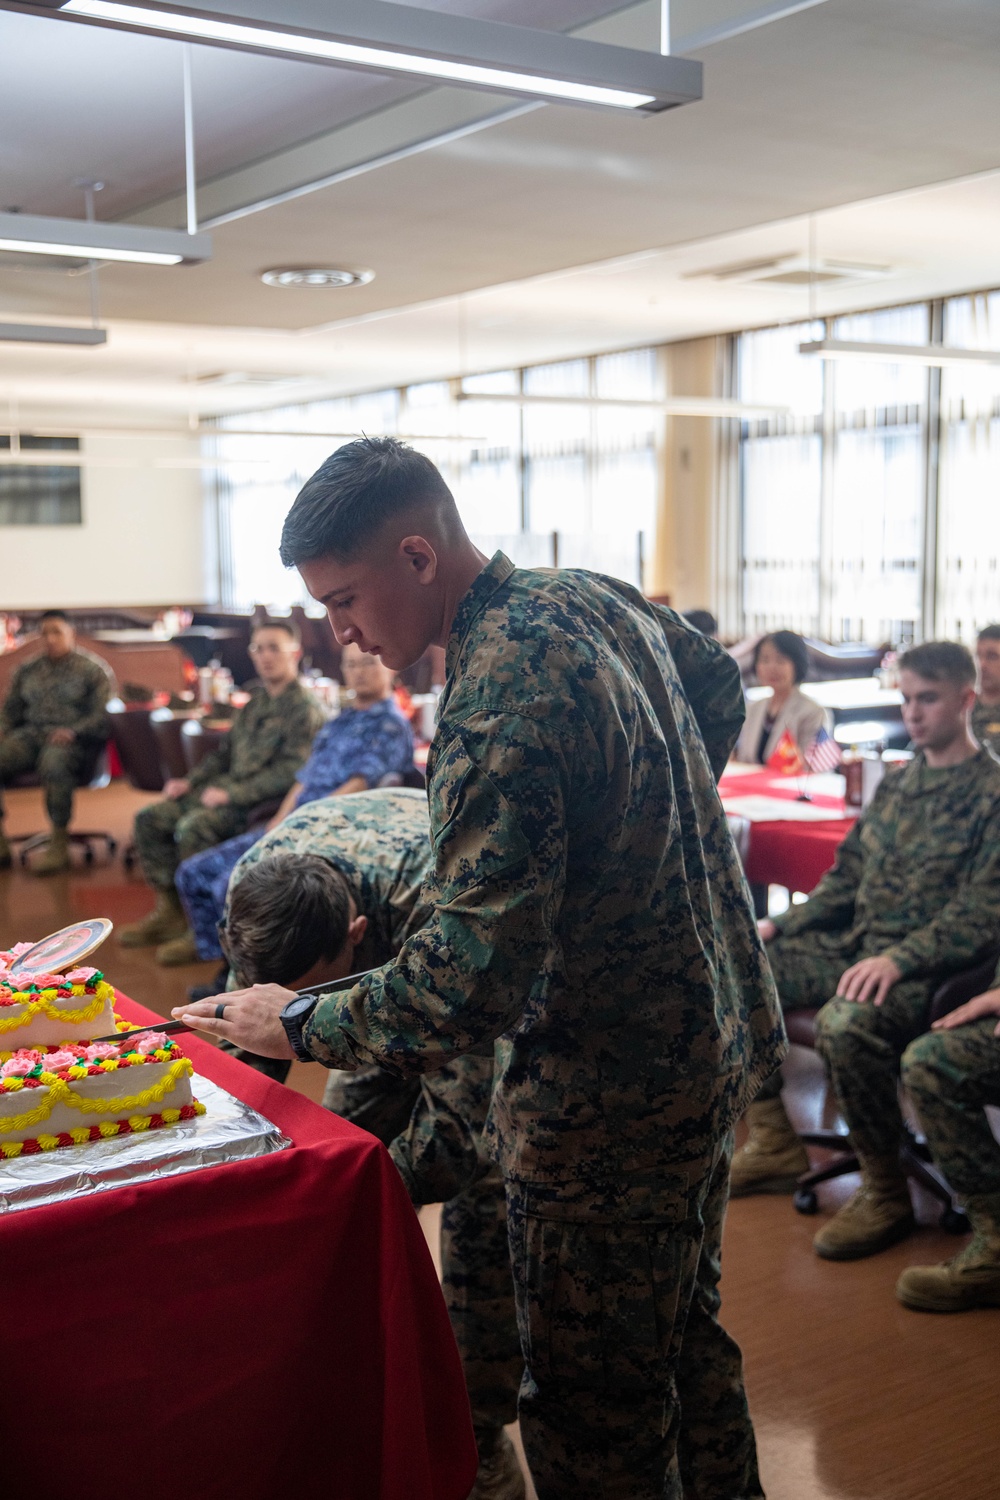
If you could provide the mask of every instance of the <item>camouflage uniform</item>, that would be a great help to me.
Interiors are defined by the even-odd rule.
[[[963,1197],[1000,1194],[1000,1147],[984,1109],[989,1105],[1000,1108],[1000,1037],[995,1036],[996,1015],[955,1029],[926,1033],[910,1044],[902,1058],[902,1081],[913,1099],[934,1158],[953,1190]],[[1000,973],[993,984],[1000,989]]]
[[[729,1129],[785,1052],[778,1006],[716,784],[744,718],[738,670],[720,647],[622,582],[583,572],[522,572],[497,553],[459,604],[447,649],[447,679],[428,768],[434,866],[425,888],[432,915],[392,962],[348,993],[323,997],[305,1028],[306,1045],[329,1067],[375,1062],[404,1074],[430,1072],[499,1037],[488,1135],[504,1173],[525,1372],[518,1414],[541,1500],[584,1493],[644,1500],[680,1495],[679,1462],[689,1496],[760,1495],[738,1350],[714,1319]]]
[[[410,1080],[376,1066],[332,1073],[323,1096],[325,1106],[375,1135],[387,1145],[415,1205],[442,1202],[441,1251],[444,1295],[463,1362],[477,1434],[514,1422],[523,1365],[515,1315],[502,1179],[481,1145],[493,1079],[492,1046],[485,1055],[456,1058],[430,1077]],[[322,854],[346,876],[359,912],[368,918],[368,930],[354,957],[359,970],[387,961],[430,915],[421,900],[421,886],[431,864],[427,800],[420,790],[374,790],[311,802],[293,813],[245,854],[233,873],[230,891],[259,860],[285,852]],[[289,1065],[272,1063],[267,1072],[284,1080]]]
[[[44,789],[48,816],[54,828],[67,828],[71,817],[74,789],[92,778],[99,755],[110,734],[106,707],[112,688],[108,675],[96,658],[78,651],[72,651],[54,660],[43,654],[17,668],[0,715],[0,786],[19,774],[36,771]],[[47,744],[48,736],[57,728],[74,729],[77,738],[69,745]]]
[[[262,687],[254,691],[247,706],[237,714],[227,738],[189,774],[189,792],[177,799],[163,799],[138,812],[133,833],[146,881],[159,890],[172,890],[178,863],[196,853],[245,831],[249,811],[257,804],[284,796],[292,785],[323,718],[318,705],[298,679],[273,698]],[[226,789],[231,800],[224,806],[210,809],[202,806],[199,797],[209,785]]]
[[[896,1092],[900,1058],[906,1046],[927,1029],[930,1000],[944,976],[974,964],[995,941],[1000,905],[1000,765],[988,751],[981,751],[958,766],[931,770],[920,754],[903,770],[885,776],[870,806],[839,849],[836,863],[807,901],[776,919],[779,935],[768,947],[783,1007],[824,1006],[817,1019],[817,1046],[829,1066],[837,1097],[860,1157],[869,1162],[895,1160],[903,1126]],[[903,974],[880,1006],[835,998],[840,977],[854,962],[879,954],[893,959]],[[777,1093],[781,1078],[775,1076],[762,1093]]]
[[[970,716],[970,728],[976,739],[983,745],[1000,756],[1000,704],[987,704],[978,698]]]

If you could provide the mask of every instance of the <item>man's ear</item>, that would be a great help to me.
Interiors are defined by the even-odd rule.
[[[424,536],[412,535],[403,538],[399,544],[399,551],[403,558],[407,568],[417,579],[420,584],[425,585],[432,583],[436,577],[438,558],[435,548]]]
[[[358,947],[364,939],[368,925],[368,917],[359,914],[350,922],[348,930],[348,940],[354,948]]]

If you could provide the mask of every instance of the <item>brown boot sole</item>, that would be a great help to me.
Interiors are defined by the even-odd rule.
[[[1000,1308],[1000,1291],[976,1295],[972,1289],[956,1298],[948,1300],[943,1297],[937,1299],[932,1295],[924,1295],[896,1289],[896,1296],[901,1304],[913,1310],[944,1314],[961,1312],[983,1308]]]
[[[912,1215],[898,1221],[875,1239],[870,1240],[861,1245],[850,1245],[827,1247],[814,1244],[814,1249],[819,1257],[834,1261],[849,1261],[867,1258],[884,1250],[901,1241],[914,1232],[917,1226]]]
[[[729,1194],[731,1199],[760,1194],[789,1195],[796,1191],[798,1184],[798,1174],[787,1176],[777,1176],[744,1183],[731,1183]]]

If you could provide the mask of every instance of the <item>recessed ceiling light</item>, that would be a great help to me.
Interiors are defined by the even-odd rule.
[[[328,289],[367,284],[373,280],[375,273],[370,270],[350,270],[338,268],[273,268],[262,273],[261,278],[266,285],[278,287],[301,287],[313,289]]]

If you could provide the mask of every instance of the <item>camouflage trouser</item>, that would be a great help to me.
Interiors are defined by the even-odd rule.
[[[151,804],[137,813],[134,828],[134,839],[143,871],[148,883],[159,890],[172,889],[178,864],[196,853],[229,839],[246,828],[247,809],[226,806],[210,809],[202,807],[197,793],[190,793],[176,800],[165,799]]]
[[[540,1500],[680,1500],[735,1500],[761,1496],[754,1435],[746,1401],[739,1348],[718,1323],[721,1242],[732,1144],[730,1136],[713,1159],[621,1179],[597,1192],[588,1184],[507,1184],[509,1231],[521,1340],[526,1362],[519,1403],[522,1436]]]
[[[960,1195],[1000,1194],[1000,1148],[984,1109],[986,1105],[1000,1106],[1000,1038],[993,1034],[998,1021],[995,1016],[951,1030],[925,1033],[910,1044],[902,1058],[902,1079],[915,1104],[936,1164],[940,1167],[951,1187]]]
[[[46,743],[46,732],[21,727],[0,737],[0,787],[19,774],[37,772],[44,791],[47,815],[54,828],[66,828],[70,822],[75,788],[91,780],[103,743],[90,739],[66,745],[53,745]],[[3,810],[0,797],[0,818]]]
[[[442,1289],[462,1361],[477,1435],[516,1421],[518,1389],[524,1367],[515,1312],[503,1184],[499,1169],[482,1155],[481,1137],[492,1089],[493,1059],[465,1056],[418,1080],[402,1080],[377,1068],[332,1074],[324,1094],[324,1105],[381,1138],[388,1146],[414,1205],[442,1202],[441,1241]]]
[[[848,942],[840,932],[812,931],[786,937],[779,935],[766,946],[783,1011],[823,1007],[822,1017],[817,1019],[817,1048],[827,1063],[842,1113],[855,1134],[855,1142],[866,1139],[865,1123],[873,1115],[884,1121],[872,1137],[872,1149],[891,1152],[893,1138],[898,1142],[902,1125],[896,1085],[900,1055],[908,1042],[926,1028],[930,1000],[937,982],[929,980],[903,981],[892,989],[882,1008],[835,999],[837,986],[844,971],[857,961],[880,951],[880,944]],[[762,1087],[757,1098],[778,1097],[783,1077],[779,1068]],[[886,1049],[858,1046],[858,1039],[873,1030],[888,1043]],[[846,1033],[843,1040],[832,1041],[833,1031]]]

